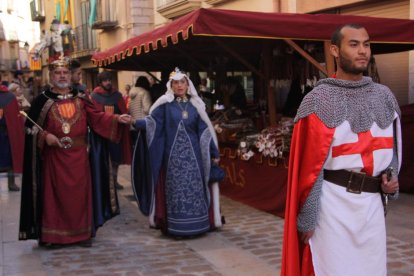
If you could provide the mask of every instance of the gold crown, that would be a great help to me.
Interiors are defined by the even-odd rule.
[[[169,76],[169,79],[172,79],[175,75],[180,73],[186,75],[186,72],[182,71],[177,67],[175,67],[174,71],[171,72]]]
[[[62,57],[56,60],[55,60],[49,64],[49,70],[52,71],[58,68],[65,68],[69,69],[70,65],[69,67],[70,63],[69,60]]]

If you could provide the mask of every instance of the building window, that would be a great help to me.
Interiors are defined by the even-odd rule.
[[[97,48],[96,37],[96,31],[91,29],[88,23],[90,10],[90,1],[82,1],[80,4],[80,16],[79,20],[80,24],[75,27],[76,46],[77,46],[75,55],[77,57],[90,55]]]

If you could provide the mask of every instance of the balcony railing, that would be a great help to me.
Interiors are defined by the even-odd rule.
[[[7,71],[11,70],[11,60],[9,59],[0,59],[0,71]]]
[[[75,28],[76,46],[77,46],[76,51],[74,54],[78,57],[90,55],[97,49],[96,31],[91,29],[87,23],[85,23]]]
[[[32,21],[34,21],[43,22],[45,19],[45,17],[43,9],[43,0],[32,0],[30,3],[31,15]]]
[[[118,24],[118,22],[116,16],[116,2],[113,0],[97,0],[96,5],[96,9],[97,11],[95,23],[92,26],[93,29],[110,29],[115,28]]]
[[[14,71],[18,69],[18,63],[17,65],[18,59],[0,59],[0,71]],[[24,68],[24,66],[20,67],[23,68]]]

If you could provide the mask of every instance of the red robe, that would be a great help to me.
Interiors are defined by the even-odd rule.
[[[298,121],[294,128],[291,145],[288,174],[288,185],[285,215],[283,250],[281,275],[297,276],[301,275],[305,276],[314,275],[312,263],[312,258],[309,245],[304,245],[299,239],[296,222],[298,213],[304,204],[323,167],[325,161],[328,154],[335,128],[329,128],[314,114],[312,114]]]
[[[2,113],[5,118],[7,127],[7,134],[9,137],[10,148],[11,146],[13,173],[21,173],[23,165],[24,133],[24,122],[23,118],[19,113],[19,107],[16,99],[15,98],[6,105],[2,107],[0,105],[0,109],[3,109]],[[9,93],[7,87],[0,85],[0,93]]]
[[[121,138],[122,148],[122,164],[131,164],[132,158],[130,131],[129,125],[123,125],[121,130],[122,134]],[[108,103],[108,105],[116,104],[122,114],[128,114],[126,103],[124,99],[121,94],[120,95],[120,96],[117,103]],[[96,98],[95,100],[92,93],[92,98],[94,102],[94,103],[99,110],[105,111],[105,104],[97,101]],[[101,87],[99,86],[93,90],[93,93],[102,94],[108,93]],[[119,93],[121,93],[114,90],[112,93]]]
[[[92,188],[89,161],[86,143],[69,149],[64,149],[56,147],[49,147],[43,143],[41,138],[38,144],[43,149],[41,155],[43,162],[43,197],[42,234],[41,241],[51,243],[67,244],[89,239],[92,231]],[[73,102],[76,108],[75,116],[80,116],[72,126],[69,134],[63,134],[62,129],[62,124],[56,117],[59,111],[56,102],[50,109],[45,120],[44,129],[58,137],[68,136],[72,138],[87,136],[87,124],[100,135],[116,141],[120,139],[117,129],[118,125],[116,118],[104,113],[99,113],[90,105],[86,105],[80,98],[59,101],[59,104]]]

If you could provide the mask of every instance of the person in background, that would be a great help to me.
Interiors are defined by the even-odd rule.
[[[130,99],[130,95],[131,85],[127,84],[125,86],[125,92],[123,96],[128,112],[129,111]]]
[[[15,182],[15,174],[22,172],[23,160],[24,138],[24,122],[19,113],[19,106],[15,95],[11,92],[9,92],[6,86],[0,84],[0,172],[7,172],[8,176],[8,187],[9,191],[20,191],[20,189]]]
[[[26,111],[30,108],[31,105],[28,100],[24,97],[22,89],[20,85],[16,83],[11,83],[8,88],[9,92],[13,93],[15,96],[19,106],[19,110]]]
[[[247,100],[243,86],[240,83],[235,77],[228,77],[225,83],[222,87],[221,89],[223,90],[224,94],[224,102],[226,107],[233,107],[238,109],[245,110],[247,106]]]
[[[112,74],[108,71],[104,71],[98,74],[98,81],[99,85],[93,90],[92,95],[93,102],[97,105],[98,109],[110,114],[123,114],[127,113],[126,105],[121,93],[112,86]],[[131,149],[129,129],[125,128],[120,141],[116,143],[106,140],[106,150],[109,154],[106,158],[106,153],[103,158],[108,159],[109,169],[112,173],[113,181],[117,189],[123,189],[123,187],[118,181],[118,169],[120,164],[131,164]]]
[[[145,76],[141,76],[137,78],[135,85],[131,90],[129,94],[130,102],[129,109],[129,113],[134,120],[142,119],[149,114],[149,111],[152,104],[151,96],[149,92],[150,86],[149,80]],[[131,134],[133,145],[135,144],[137,133],[135,129],[131,130]]]
[[[219,207],[218,182],[210,183],[210,171],[213,164],[218,164],[219,154],[216,134],[205,110],[205,106],[188,76],[176,68],[176,71],[172,72],[168,81],[166,93],[153,104],[147,117],[132,122],[137,130],[142,131],[138,138],[134,152],[134,163],[131,168],[133,188],[138,200],[141,212],[149,216],[150,226],[161,229],[164,234],[181,237],[190,237],[205,233],[222,225]]]
[[[169,79],[169,77],[170,71],[166,70],[162,70],[164,71],[161,71],[161,79],[158,81],[153,83],[150,87],[150,92],[153,104],[156,100],[164,94],[166,85]]]
[[[30,102],[33,100],[30,89],[29,89],[28,85],[25,80],[23,71],[19,70],[18,70],[14,73],[14,77],[11,83],[15,83],[20,85],[22,92],[22,93],[26,99]]]
[[[82,93],[86,93],[89,94],[89,92],[86,86],[87,85],[85,85],[81,83],[82,73],[81,66],[80,62],[74,59],[73,58],[70,62],[71,78],[71,84],[73,89],[77,90]]]
[[[290,152],[284,238],[281,275],[387,275],[387,260],[385,220],[383,202],[397,198],[399,186],[397,177],[401,164],[401,148],[400,109],[394,96],[388,87],[374,82],[370,77],[364,77],[363,73],[367,70],[371,54],[370,39],[367,30],[358,24],[347,24],[338,28],[332,35],[330,51],[336,60],[337,67],[336,76],[320,80],[312,91],[306,95],[300,106],[296,117]]]
[[[103,137],[115,142],[120,140],[123,129],[129,129],[129,125],[124,124],[130,120],[129,114],[115,115],[99,111],[88,96],[71,87],[71,75],[69,62],[63,58],[52,62],[49,66],[50,89],[45,90],[33,101],[26,121],[25,154],[23,175],[19,235],[19,240],[38,239],[39,245],[53,248],[60,245],[77,244],[84,247],[90,247],[97,228],[107,220],[119,213],[119,208],[115,186],[106,185],[99,179],[93,179],[92,174],[101,176],[104,180],[109,178],[108,172],[99,165],[99,160],[88,157],[95,153],[96,147],[89,147],[87,137],[89,128]]]

